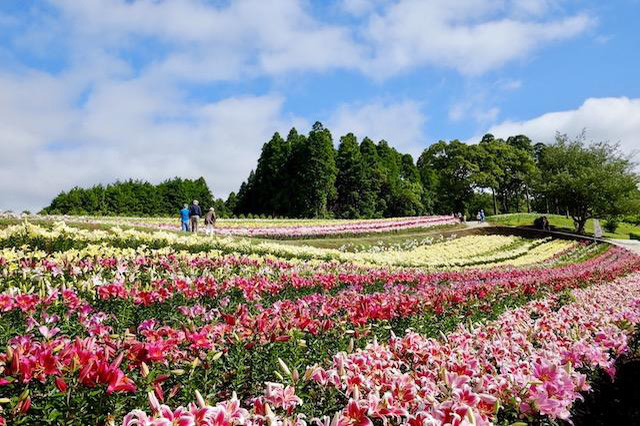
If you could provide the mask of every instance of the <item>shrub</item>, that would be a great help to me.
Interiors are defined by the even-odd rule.
[[[636,233],[632,232],[629,234],[629,238],[635,240],[640,240],[640,233]]]
[[[619,226],[620,222],[618,218],[610,218],[605,222],[604,227],[607,232],[611,233],[615,233]]]

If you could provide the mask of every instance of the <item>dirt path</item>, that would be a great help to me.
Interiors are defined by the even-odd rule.
[[[469,229],[479,228],[492,226],[492,225],[485,221],[486,222],[474,221],[468,221],[464,223],[467,227]]]

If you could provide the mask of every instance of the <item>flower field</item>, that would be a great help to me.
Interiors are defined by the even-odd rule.
[[[278,238],[320,237],[335,235],[356,235],[399,231],[457,224],[459,220],[452,216],[424,216],[420,217],[350,220],[324,219],[219,219],[216,223],[215,233],[224,236],[263,237]],[[79,216],[73,220],[88,223],[105,223],[176,231],[180,230],[180,224],[177,219],[159,218],[85,217]],[[51,220],[60,220],[65,218],[58,216],[51,216]],[[199,231],[204,232],[204,227]]]
[[[316,424],[326,426],[389,424],[432,425],[482,425],[570,418],[572,405],[589,387],[589,372],[600,368],[614,375],[616,358],[626,352],[640,319],[640,257],[620,248],[580,242],[492,235],[439,239],[354,251],[157,231],[79,229],[60,223],[48,227],[23,224],[0,229],[0,348],[0,424],[149,425]]]

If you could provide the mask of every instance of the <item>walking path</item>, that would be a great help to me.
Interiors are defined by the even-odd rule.
[[[472,221],[471,221],[464,222],[468,229],[472,229],[477,228],[492,226],[488,222]]]
[[[613,244],[627,249],[636,253],[640,254],[640,241],[634,240],[612,239],[605,240]]]
[[[596,238],[586,236],[587,239],[592,239],[593,241],[609,243],[626,249],[634,252],[640,255],[640,241],[636,240],[624,239]],[[552,236],[578,237],[586,237],[583,235],[582,235],[564,231],[540,231]],[[469,229],[491,226],[494,226],[486,222],[470,221],[466,223]]]

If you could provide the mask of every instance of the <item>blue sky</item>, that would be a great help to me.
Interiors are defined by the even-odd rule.
[[[416,155],[438,139],[474,141],[488,131],[502,137],[524,132],[537,141],[550,142],[557,130],[574,136],[586,127],[588,139],[618,142],[627,153],[640,147],[640,50],[640,0],[596,1],[552,0],[326,0],[240,0],[236,1],[162,0],[7,0],[0,2],[0,209],[40,209],[61,189],[132,177],[156,182],[173,176],[206,177],[216,196],[225,196],[238,187],[255,163],[261,146],[275,130],[285,134],[292,125],[305,132],[318,119],[333,131],[335,140],[348,131],[377,140],[384,138],[399,149]]]

